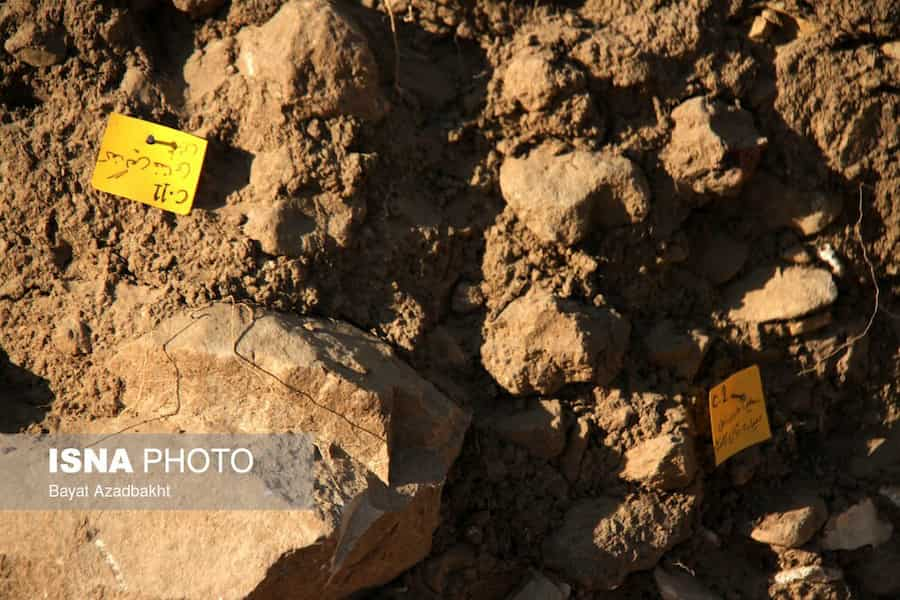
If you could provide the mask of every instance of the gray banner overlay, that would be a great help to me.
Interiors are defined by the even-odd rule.
[[[114,436],[94,435],[51,435],[35,436],[24,434],[0,435],[0,510],[162,510],[304,510],[313,507],[316,453],[312,436],[305,434],[154,434],[122,433]]]

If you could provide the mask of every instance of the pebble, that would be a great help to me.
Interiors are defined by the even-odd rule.
[[[828,516],[827,509],[824,502],[821,498],[816,497],[808,500],[800,499],[791,502],[795,506],[787,510],[772,512],[764,516],[752,529],[750,537],[759,542],[771,545],[792,548],[797,548],[807,543],[818,531],[824,524]]]
[[[547,459],[553,458],[562,452],[566,443],[566,436],[561,405],[558,400],[540,400],[533,403],[523,411],[496,420],[493,427],[500,437],[527,449],[532,455]]]
[[[711,337],[704,332],[698,329],[687,331],[680,331],[672,321],[666,320],[657,323],[647,336],[645,342],[647,349],[647,357],[650,362],[662,367],[669,368],[681,377],[689,381],[694,378],[710,345]]]

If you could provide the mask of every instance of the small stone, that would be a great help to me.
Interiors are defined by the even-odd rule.
[[[562,452],[566,443],[564,422],[562,416],[562,409],[559,400],[541,400],[534,403],[532,407],[510,416],[498,418],[494,424],[494,429],[500,437],[525,448],[535,456],[547,459],[553,458]]]
[[[685,572],[679,571],[668,572],[658,565],[654,570],[654,577],[660,596],[663,600],[721,600],[721,596],[713,593],[700,581],[695,577]]]
[[[896,41],[893,41],[882,44],[881,50],[885,55],[894,60],[900,61],[900,40]]]
[[[465,281],[461,281],[455,288],[451,300],[451,309],[455,312],[461,314],[467,314],[478,311],[483,307],[485,300],[484,295],[479,285]]]
[[[756,16],[753,21],[748,36],[750,39],[757,40],[762,40],[768,37],[771,33],[774,27],[768,20],[761,16]]]
[[[188,13],[193,17],[201,17],[210,15],[220,8],[225,2],[225,0],[172,0],[172,4],[177,10]]]
[[[828,516],[827,509],[824,502],[821,498],[816,497],[808,502],[803,499],[792,502],[796,507],[767,514],[752,529],[750,537],[759,542],[772,545],[790,548],[797,548],[807,543],[824,524]]]
[[[790,585],[796,583],[827,583],[839,581],[843,580],[843,574],[841,570],[832,568],[827,568],[817,565],[810,565],[784,570],[775,574],[774,581],[776,585]]]
[[[817,233],[835,221],[840,214],[842,207],[840,196],[819,191],[803,191],[789,187],[776,178],[766,173],[759,173],[747,187],[743,196],[744,201],[758,214],[767,227],[774,229],[789,227],[806,237]]]
[[[379,120],[390,107],[381,92],[377,63],[364,33],[346,13],[346,9],[326,0],[291,0],[284,3],[269,20],[257,26],[244,26],[234,35],[216,38],[193,52],[183,67],[185,110],[206,129],[219,122],[224,113],[232,115],[233,137],[238,148],[255,153],[283,146],[286,121],[301,122],[317,117],[353,116],[365,120]]]
[[[794,245],[785,249],[781,254],[781,258],[787,262],[795,264],[808,264],[812,259],[808,251],[802,245]]]
[[[752,116],[749,112],[701,97],[695,97],[682,103],[671,114],[675,126],[669,143],[662,153],[662,159],[667,171],[678,184],[686,186],[699,194],[711,194],[724,196],[737,194],[754,173],[767,142],[756,130]]]
[[[625,453],[625,465],[620,475],[623,479],[640,482],[648,486],[663,490],[669,490],[685,487],[693,481],[697,468],[693,438],[672,434],[665,434],[640,443]]]
[[[557,154],[555,147],[545,143],[523,158],[507,158],[500,169],[500,186],[504,198],[519,219],[542,241],[572,245],[581,241],[598,226],[613,227],[642,221],[649,212],[650,190],[644,175],[636,165],[626,158],[619,156],[581,151]]]
[[[828,520],[822,539],[822,548],[829,550],[853,550],[869,545],[877,547],[890,539],[894,528],[890,523],[880,520],[875,506],[871,499],[868,498]]]
[[[734,321],[761,323],[776,320],[786,320],[803,316],[828,306],[837,299],[838,291],[830,273],[824,269],[794,266],[783,268],[758,268],[730,286],[725,293],[726,304],[729,309],[729,318]]]
[[[666,320],[657,323],[645,339],[648,360],[657,365],[670,369],[686,380],[692,380],[699,369],[710,343],[710,337],[700,330],[696,329],[686,332],[679,332],[672,321]]]
[[[593,392],[595,404],[595,413],[598,426],[606,432],[620,431],[633,424],[637,418],[637,412],[631,404],[618,389],[608,391],[601,388],[595,388]]]
[[[693,270],[714,285],[719,285],[733,278],[743,267],[749,255],[749,245],[743,242],[735,240],[726,234],[719,232],[701,236],[691,244],[694,246],[691,255],[697,258],[692,263]]]
[[[578,480],[580,473],[580,468],[584,453],[587,448],[589,440],[590,424],[589,420],[586,416],[582,416],[576,422],[569,434],[567,446],[560,462],[561,471],[567,480],[573,483]]]
[[[92,348],[91,335],[90,329],[84,322],[74,318],[66,318],[57,324],[53,337],[54,344],[59,351],[64,354],[73,356],[89,354]]]
[[[57,32],[40,30],[33,21],[25,21],[14,34],[5,41],[4,46],[5,51],[12,55],[17,59],[33,67],[47,67],[61,62],[65,59],[66,49],[62,34]]]
[[[509,599],[512,600],[567,600],[570,595],[570,587],[564,583],[556,584],[540,573],[535,572],[522,588]]]
[[[585,87],[585,79],[584,74],[569,65],[554,65],[552,52],[544,48],[528,46],[514,56],[505,68],[502,84],[502,97],[508,106],[520,106],[530,112],[547,109],[555,99],[567,92],[579,91]]]
[[[595,382],[599,385],[607,385],[617,375],[622,366],[630,334],[630,323],[615,311],[586,306],[574,301],[561,299],[537,287],[533,287],[527,294],[510,303],[495,320],[487,324],[481,352],[483,366],[505,390],[514,395],[539,394],[548,395],[554,393],[567,383]]]
[[[690,536],[695,501],[692,496],[669,494],[665,500],[652,494],[640,494],[623,500],[602,496],[578,501],[566,513],[561,527],[545,540],[542,547],[545,564],[564,573],[571,580],[588,590],[610,590],[620,586],[629,573],[652,568],[667,551]]]

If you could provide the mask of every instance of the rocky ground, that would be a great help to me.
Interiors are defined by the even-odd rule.
[[[1,431],[311,431],[319,442],[312,472],[318,506],[289,518],[248,513],[50,513],[0,516],[0,597],[214,597],[530,599],[895,598],[900,594],[900,158],[900,5],[891,0],[799,2],[604,0],[513,2],[494,0],[290,0],[137,0],[113,2],[11,0],[0,6],[0,357]],[[90,178],[109,113],[128,114],[201,135],[210,144],[194,210],[184,218],[91,189]],[[761,369],[773,438],[715,468],[707,407],[708,388],[753,363]]]

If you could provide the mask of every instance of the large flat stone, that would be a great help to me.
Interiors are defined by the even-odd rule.
[[[336,600],[392,579],[429,554],[432,533],[439,523],[441,489],[448,470],[458,453],[470,417],[393,354],[389,346],[350,325],[333,321],[273,313],[252,314],[247,307],[220,304],[169,319],[146,335],[117,349],[107,368],[124,382],[119,416],[87,422],[72,430],[107,434],[137,424],[131,431],[152,432],[225,433],[309,432],[316,448],[303,484],[313,490],[312,501],[288,511],[146,511],[43,513],[24,520],[18,513],[0,512],[0,547],[15,562],[48,572],[48,586],[71,587],[64,597],[94,597],[103,591],[116,597],[241,598],[297,597]],[[61,561],[84,576],[66,584],[54,565]]]

